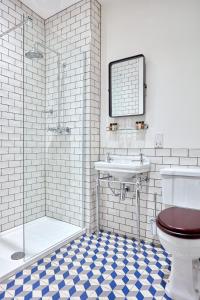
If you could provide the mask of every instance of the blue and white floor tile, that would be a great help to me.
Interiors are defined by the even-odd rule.
[[[40,299],[44,300],[71,299],[75,300],[94,299],[118,299],[159,300],[164,299],[171,300],[165,294],[164,290],[166,283],[165,278],[169,274],[170,266],[170,261],[167,253],[163,249],[143,242],[140,254],[137,249],[137,242],[115,235],[107,233],[101,233],[98,235],[85,235],[53,253],[21,271],[4,283],[0,285],[0,299],[18,299],[16,300]]]

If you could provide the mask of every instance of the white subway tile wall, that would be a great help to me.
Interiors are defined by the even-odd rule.
[[[90,158],[93,153],[95,147],[99,148],[99,119],[100,87],[100,6],[98,2],[94,1],[83,0],[50,18],[45,21],[46,35],[46,42],[47,46],[56,50],[61,54],[61,127],[71,127],[71,134],[62,136],[57,135],[47,134],[47,141],[48,145],[47,150],[46,197],[46,215],[81,226],[82,218],[83,191],[82,178],[85,180],[85,211],[87,227],[92,226],[92,213],[88,210],[91,206],[92,197],[90,191],[90,183],[96,179],[91,174],[93,171],[90,165]],[[47,61],[46,84],[46,101],[47,109],[53,108],[53,116],[47,116],[47,126],[57,126],[58,114],[58,110],[57,103],[58,99],[57,90],[57,71],[56,58],[55,54],[47,52],[46,63]],[[83,174],[83,159],[86,167],[86,174]],[[94,160],[97,160],[98,150],[94,154]],[[84,158],[84,152],[88,155]]]
[[[89,147],[89,156],[86,156],[87,165],[86,174],[89,174],[87,181],[89,184],[89,192],[86,196],[85,215],[87,227],[88,227],[90,231],[94,230],[96,225],[96,197],[95,193],[96,187],[96,172],[94,168],[94,162],[99,160],[100,146],[100,99],[101,77],[101,13],[100,4],[96,1],[92,1],[91,4],[91,45],[90,54],[91,52],[90,61],[90,84],[88,88],[87,104],[89,115],[89,121],[87,125],[87,144]]]
[[[154,237],[151,232],[151,220],[155,215],[155,209],[154,194],[157,193],[157,203],[156,216],[162,208],[165,208],[161,203],[162,192],[161,194],[161,178],[159,172],[161,168],[176,166],[196,167],[200,167],[200,149],[131,149],[103,148],[101,151],[101,159],[105,158],[106,152],[115,155],[129,155],[127,156],[137,155],[140,151],[149,157],[151,164],[151,169],[149,175],[149,182],[143,186],[141,194],[141,224],[140,222],[141,230],[141,237],[146,240],[152,241]],[[113,196],[110,190],[104,185],[101,189],[100,216],[100,227],[104,230],[114,232],[131,237],[136,237],[137,232],[136,221],[137,223],[135,200],[133,197],[134,193],[133,187],[128,194],[128,198],[121,202],[118,197]],[[117,184],[116,189],[120,187]]]

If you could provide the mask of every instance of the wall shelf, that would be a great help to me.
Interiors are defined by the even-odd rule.
[[[128,131],[139,132],[137,133],[141,132],[145,132],[148,128],[141,129],[131,128],[118,128],[117,132],[118,131]]]
[[[138,133],[141,133],[146,132],[147,128],[148,130],[148,125],[145,125],[147,126],[143,129],[129,128],[120,128],[120,127],[115,130],[108,130],[108,129],[106,130],[110,132],[125,131],[130,131]]]

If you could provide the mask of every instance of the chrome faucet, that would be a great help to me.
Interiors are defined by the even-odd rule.
[[[111,162],[112,158],[111,160],[110,153],[106,153],[106,162]]]
[[[144,158],[144,156],[142,152],[141,151],[139,155],[140,159],[140,163],[143,164]]]

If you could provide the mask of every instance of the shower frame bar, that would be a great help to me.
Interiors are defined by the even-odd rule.
[[[28,16],[24,19],[24,20],[11,28],[4,32],[0,34],[0,38],[5,37],[3,36],[7,35],[11,32],[15,30],[20,27],[26,23],[30,21],[32,22],[33,21],[32,17]]]

